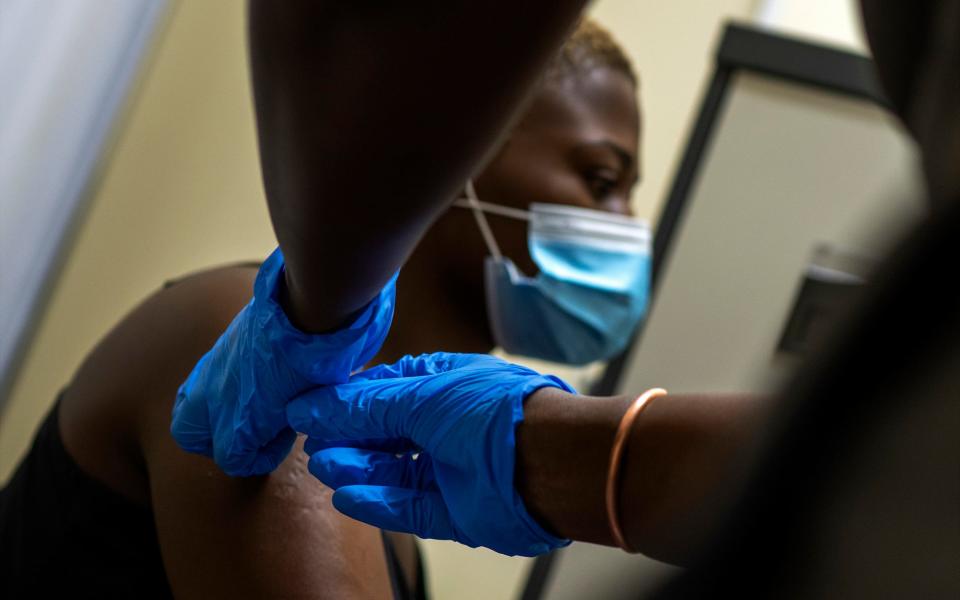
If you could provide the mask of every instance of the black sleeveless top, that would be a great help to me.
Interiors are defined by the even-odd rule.
[[[0,597],[9,599],[51,597],[62,594],[66,597],[109,598],[172,598],[165,574],[151,511],[124,498],[81,470],[63,446],[58,427],[58,401],[40,428],[29,452],[20,464],[13,478],[0,494]]]

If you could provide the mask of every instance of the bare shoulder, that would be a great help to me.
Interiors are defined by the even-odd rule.
[[[251,296],[256,270],[248,267],[221,267],[189,276],[174,285],[153,293],[123,318],[90,352],[76,373],[61,401],[60,426],[64,444],[82,468],[122,494],[144,505],[148,504],[147,487],[143,463],[144,434],[153,430],[152,424],[163,417],[168,420],[176,390],[194,364],[213,343]]]
[[[329,491],[308,473],[300,442],[280,468],[267,477],[227,478],[210,459],[181,451],[169,433],[172,405],[178,388],[199,358],[208,350],[252,296],[255,268],[229,267],[193,275],[151,295],[122,320],[99,344],[82,366],[61,404],[61,428],[66,446],[84,469],[133,501],[152,508],[167,576],[177,597],[388,597],[391,589],[379,531],[343,517],[332,508]]]

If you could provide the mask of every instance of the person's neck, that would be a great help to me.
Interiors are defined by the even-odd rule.
[[[449,352],[485,353],[490,351],[493,345],[486,328],[486,318],[481,307],[477,314],[469,314],[471,310],[445,280],[439,258],[435,253],[427,251],[417,251],[403,269],[398,281],[396,311],[390,332],[383,346],[370,365],[394,362],[403,356],[442,351]]]

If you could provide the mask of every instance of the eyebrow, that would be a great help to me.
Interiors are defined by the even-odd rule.
[[[583,144],[584,146],[591,147],[600,147],[608,149],[614,153],[622,164],[623,168],[628,169],[634,165],[634,157],[630,152],[618,144],[608,140]]]

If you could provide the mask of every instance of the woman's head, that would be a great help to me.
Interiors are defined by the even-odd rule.
[[[630,196],[639,176],[640,113],[637,101],[638,82],[629,60],[607,31],[588,19],[581,23],[550,66],[521,117],[494,156],[477,178],[476,185],[481,201],[525,209],[533,202],[564,204],[625,214],[630,213]],[[526,224],[493,217],[490,222],[505,255],[513,259],[523,271],[532,272],[533,267],[526,252]]]
[[[474,181],[479,198],[485,202],[525,210],[534,202],[570,205],[625,214],[630,214],[630,196],[640,174],[640,113],[637,100],[638,80],[627,57],[608,32],[592,21],[582,21],[555,58],[501,146]],[[484,313],[483,265],[487,250],[470,210],[453,207],[436,223],[421,251],[431,261],[439,260],[440,275],[458,310],[488,337],[486,320],[476,318]],[[523,272],[532,275],[537,271],[527,249],[527,226],[525,222],[488,214],[491,230],[504,256],[511,258]]]
[[[630,212],[630,195],[639,178],[640,113],[637,100],[638,80],[629,59],[607,31],[591,20],[584,20],[579,25],[548,68],[521,116],[474,183],[482,201],[526,210],[532,202],[565,204],[626,214]],[[491,225],[504,252],[523,269],[533,271],[526,253],[526,227],[524,223],[491,216]],[[475,227],[467,210],[453,208],[449,216]]]

